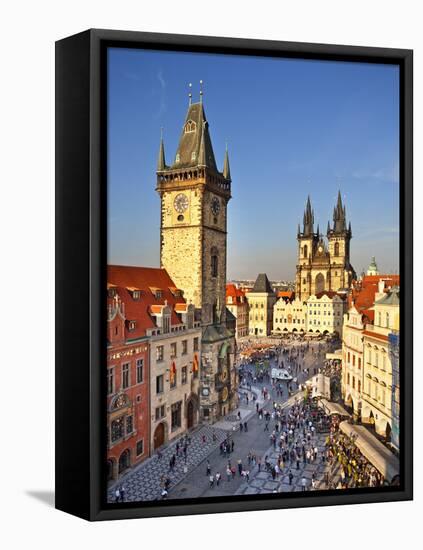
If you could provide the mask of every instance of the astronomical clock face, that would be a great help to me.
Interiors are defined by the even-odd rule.
[[[219,197],[213,197],[212,201],[211,202],[211,208],[212,212],[216,217],[220,210],[220,202],[218,198]]]
[[[186,211],[188,207],[189,203],[188,197],[185,194],[181,193],[175,197],[174,202],[174,206],[175,210],[179,213],[182,213]]]

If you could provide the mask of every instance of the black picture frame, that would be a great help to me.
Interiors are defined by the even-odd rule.
[[[411,500],[413,493],[413,391],[413,332],[412,271],[413,233],[412,211],[413,145],[413,54],[411,50],[180,35],[91,29],[56,42],[56,406],[56,508],[88,520],[101,520],[317,506]],[[401,414],[400,423],[401,445],[401,485],[397,487],[312,492],[303,497],[301,493],[234,497],[230,499],[203,499],[114,505],[106,503],[105,474],[105,345],[105,311],[103,298],[106,281],[106,184],[107,180],[106,147],[106,51],[109,46],[117,47],[245,55],[353,61],[399,65],[400,71],[400,274],[402,281],[400,333],[401,337]]]

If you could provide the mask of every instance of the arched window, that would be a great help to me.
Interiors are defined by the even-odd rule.
[[[212,247],[211,250],[211,276],[213,277],[217,277],[218,275],[218,251],[216,247]]]
[[[316,294],[320,292],[324,291],[325,287],[325,279],[323,274],[321,273],[320,273],[316,276],[315,281],[315,292]]]
[[[386,314],[386,327],[389,328],[389,323],[390,319],[388,311]]]
[[[217,277],[218,273],[218,256],[214,254],[214,255],[211,256],[211,276],[213,277]]]
[[[303,254],[304,258],[307,258],[308,256],[308,249],[307,245],[304,245],[303,250]]]
[[[195,132],[196,128],[196,124],[194,121],[190,120],[188,120],[185,126],[185,130],[184,128],[185,133],[188,133]]]
[[[334,249],[334,254],[335,256],[339,256],[339,243],[337,242],[335,242]]]

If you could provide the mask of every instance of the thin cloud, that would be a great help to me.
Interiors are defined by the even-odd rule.
[[[396,163],[391,170],[387,170],[379,169],[372,171],[362,171],[358,170],[352,173],[352,178],[359,180],[364,180],[376,182],[399,183],[399,169]]]
[[[156,118],[160,118],[165,112],[167,107],[166,98],[166,92],[167,84],[165,78],[164,78],[162,70],[160,69],[157,74],[157,78],[159,82],[160,86],[160,99],[159,108],[156,114],[155,115]]]

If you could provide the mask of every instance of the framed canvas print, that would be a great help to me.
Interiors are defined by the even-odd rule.
[[[97,520],[407,500],[412,496],[412,51],[404,50],[92,30],[56,42],[56,309],[56,507],[89,520]]]

